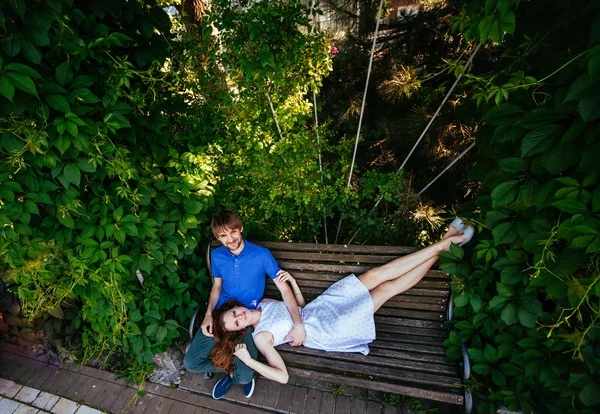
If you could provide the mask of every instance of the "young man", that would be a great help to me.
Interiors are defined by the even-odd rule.
[[[230,299],[236,299],[250,309],[256,309],[264,294],[266,275],[275,280],[281,270],[269,250],[244,240],[242,235],[243,227],[240,217],[232,210],[225,210],[214,216],[211,225],[213,234],[223,245],[211,251],[211,261],[212,275],[214,279],[201,329],[195,337],[184,359],[184,365],[188,371],[209,373],[218,372],[210,360],[210,356],[215,344],[213,336],[213,311]],[[246,398],[250,398],[254,389],[254,371],[236,357],[234,376],[225,375],[213,388],[213,398],[218,399],[222,398],[233,384],[243,384]],[[277,284],[284,301],[293,318],[294,326],[285,339],[292,338],[291,346],[301,346],[305,340],[305,333],[294,294],[288,283]],[[248,329],[244,341],[251,355],[256,359],[258,352],[252,338],[252,329]]]

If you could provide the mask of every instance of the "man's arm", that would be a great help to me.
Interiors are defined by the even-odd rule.
[[[222,278],[214,278],[213,285],[211,289],[206,312],[203,321],[201,325],[202,333],[206,336],[213,337],[213,319],[212,314],[219,300],[222,288]]]
[[[285,282],[278,281],[277,279],[273,279],[280,292],[284,302],[293,319],[294,325],[292,329],[284,339],[284,342],[290,338],[294,338],[290,345],[295,346],[302,345],[305,341],[306,335],[303,323],[298,309],[298,305],[293,292],[289,284]]]

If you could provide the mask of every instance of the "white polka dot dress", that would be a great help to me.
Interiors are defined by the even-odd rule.
[[[321,295],[300,311],[306,331],[306,341],[304,346],[311,348],[339,352],[359,352],[365,355],[369,353],[368,344],[375,340],[375,327],[373,315],[374,307],[369,291],[353,274],[332,285]],[[262,311],[261,319],[254,333],[255,335],[261,331],[270,331],[274,336],[274,346],[282,344],[284,338],[293,326],[292,319],[283,302],[261,302],[260,307]]]

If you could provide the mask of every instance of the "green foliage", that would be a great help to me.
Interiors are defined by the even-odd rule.
[[[196,248],[203,235],[199,227],[207,223],[207,210],[213,206],[213,161],[205,155],[205,146],[213,135],[198,133],[201,121],[210,132],[210,112],[202,107],[202,102],[181,86],[189,85],[184,62],[167,58],[173,41],[169,16],[152,1],[109,1],[100,3],[68,0],[28,1],[3,2],[0,8],[0,102],[2,163],[0,167],[0,249],[3,265],[19,286],[23,314],[30,320],[42,317],[62,321],[44,324],[46,330],[77,336],[84,359],[116,353],[140,365],[151,363],[152,354],[164,351],[174,341],[186,335],[184,327],[203,296],[201,285],[208,281]]]
[[[552,83],[541,82],[531,96],[523,87],[510,96],[512,102],[483,107],[485,124],[478,135],[480,154],[471,176],[483,183],[471,215],[479,230],[473,249],[466,248],[463,256],[457,251],[444,255],[442,268],[453,275],[457,321],[452,323],[459,332],[446,341],[449,357],[458,358],[461,338],[467,343],[474,373],[470,384],[480,402],[479,412],[494,412],[496,406],[503,405],[512,410],[558,413],[577,412],[597,412],[599,404],[600,332],[600,189],[598,185],[599,166],[595,160],[599,151],[598,108],[600,97],[596,90],[600,82],[596,66],[600,9],[585,2],[571,2],[569,8],[579,11],[571,17],[559,35],[525,27],[504,45],[506,57],[516,50],[526,50],[525,57],[504,59],[494,76],[501,76],[506,67],[527,69],[539,80],[549,73],[554,77]],[[545,7],[546,2],[538,1],[525,8],[521,2],[517,17],[530,17]],[[542,49],[530,49],[530,40],[543,37],[545,44]],[[567,53],[556,55],[565,41],[572,47]],[[577,37],[564,36],[577,28]],[[463,27],[469,34],[476,29]]]

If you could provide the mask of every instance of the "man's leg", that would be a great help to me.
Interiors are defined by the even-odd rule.
[[[234,384],[247,384],[251,382],[254,375],[254,371],[244,363],[235,356],[235,372],[232,378]],[[248,351],[253,359],[257,359],[259,353],[253,341],[252,334],[255,329],[251,326],[247,328],[245,337],[242,343],[246,344]]]
[[[184,358],[184,367],[191,372],[221,372],[221,370],[215,368],[212,362],[209,358],[215,344],[214,338],[206,336],[200,331],[199,331],[194,338],[190,347]]]

